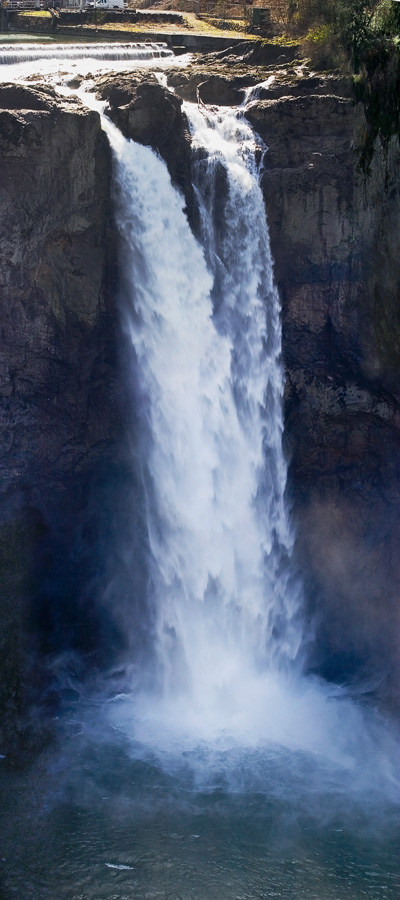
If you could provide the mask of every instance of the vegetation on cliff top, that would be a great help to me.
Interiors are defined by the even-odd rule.
[[[288,0],[288,13],[289,29],[302,35],[313,62],[329,68],[336,64],[350,64],[355,73],[359,72],[369,54],[384,44],[398,47],[400,27],[400,4],[391,0]]]
[[[395,134],[400,135],[400,3],[393,0],[305,0],[288,0],[289,28],[303,36],[304,49],[312,64],[319,69],[346,68],[354,73],[355,95],[365,106],[368,129],[361,152],[361,165],[364,170],[369,170],[375,139],[379,133],[384,145]]]

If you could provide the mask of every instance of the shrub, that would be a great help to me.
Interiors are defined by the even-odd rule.
[[[390,138],[396,134],[400,136],[400,50],[397,42],[390,45],[382,41],[374,46],[365,56],[362,72],[354,78],[354,87],[356,98],[364,103],[368,128],[361,154],[361,166],[365,171],[369,170],[374,148],[375,139],[379,135],[384,146],[388,144]]]
[[[382,38],[398,39],[400,31],[400,3],[396,3],[391,0],[288,0],[288,14],[292,29],[303,34],[307,31],[305,39],[313,63],[324,57],[332,59],[342,59],[344,53],[350,61],[354,72],[359,72],[366,56]]]

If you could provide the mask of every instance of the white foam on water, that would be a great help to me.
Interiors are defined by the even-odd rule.
[[[11,44],[0,43],[0,82],[15,81],[46,81],[56,87],[68,79],[102,74],[113,71],[119,72],[137,68],[163,69],[172,66],[186,66],[190,58],[189,54],[176,57],[165,42],[139,42],[120,43],[54,44]]]

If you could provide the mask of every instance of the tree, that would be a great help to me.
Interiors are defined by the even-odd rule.
[[[374,34],[372,26],[373,19],[378,3],[374,0],[341,0],[336,3],[336,13],[335,30],[342,45],[350,55],[354,71],[358,73],[364,53],[374,40]]]

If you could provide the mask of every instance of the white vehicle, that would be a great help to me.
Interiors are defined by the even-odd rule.
[[[125,5],[125,0],[89,0],[91,1],[85,4],[87,8],[112,9],[124,9]]]

